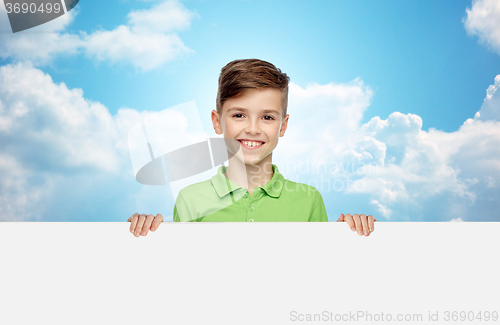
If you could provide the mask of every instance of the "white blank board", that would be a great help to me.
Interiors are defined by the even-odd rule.
[[[500,223],[478,222],[421,223],[417,222],[375,222],[375,231],[368,237],[360,237],[343,223],[163,223],[156,232],[137,238],[129,232],[130,223],[62,223],[30,223],[2,222],[0,226],[0,282],[0,315],[2,324],[256,324],[347,323],[345,316],[351,317],[349,323],[462,324],[499,324],[500,320],[452,320],[453,315],[485,315],[500,311]],[[315,322],[306,319],[319,316],[323,318]],[[396,322],[398,315],[407,320]],[[430,315],[439,319],[429,321]]]

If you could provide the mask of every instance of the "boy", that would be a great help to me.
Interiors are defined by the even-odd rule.
[[[190,185],[180,191],[174,207],[174,221],[310,221],[328,221],[322,196],[314,187],[285,179],[279,172],[278,167],[272,163],[272,153],[278,143],[279,137],[284,137],[289,117],[287,111],[288,89],[289,77],[271,63],[257,59],[233,60],[221,70],[216,105],[217,110],[212,110],[212,120],[215,132],[224,135],[229,157],[229,166],[219,166],[218,173],[209,180]],[[162,215],[140,215],[136,213],[128,221],[132,222],[130,230],[135,236],[146,235],[149,229],[155,230],[163,220]],[[374,216],[342,214],[338,221],[346,221],[353,231],[358,229],[358,234],[368,236],[373,230]]]

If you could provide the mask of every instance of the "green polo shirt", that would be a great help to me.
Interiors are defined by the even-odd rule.
[[[319,221],[328,222],[324,201],[318,190],[312,186],[287,180],[279,172],[277,166],[272,164],[273,175],[270,181],[263,186],[255,188],[251,196],[247,189],[240,186],[229,180],[224,174],[228,167],[220,166],[217,174],[208,180],[187,186],[180,191],[175,203],[173,217],[173,221],[241,222],[304,222]]]

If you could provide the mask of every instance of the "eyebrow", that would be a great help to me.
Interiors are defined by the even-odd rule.
[[[248,109],[237,107],[233,107],[227,110],[228,114],[231,111],[235,110],[236,111],[248,112]],[[276,110],[271,110],[267,109],[262,111],[264,113],[274,113],[278,115],[279,115],[279,112]]]

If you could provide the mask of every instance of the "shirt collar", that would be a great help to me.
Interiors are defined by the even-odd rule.
[[[242,187],[233,182],[225,177],[224,174],[228,167],[226,166],[220,166],[216,175],[211,178],[211,181],[216,191],[220,197],[222,197]],[[284,178],[281,173],[280,174],[276,165],[272,164],[273,175],[270,181],[261,187],[269,196],[275,197],[279,197],[281,193],[284,184]]]

